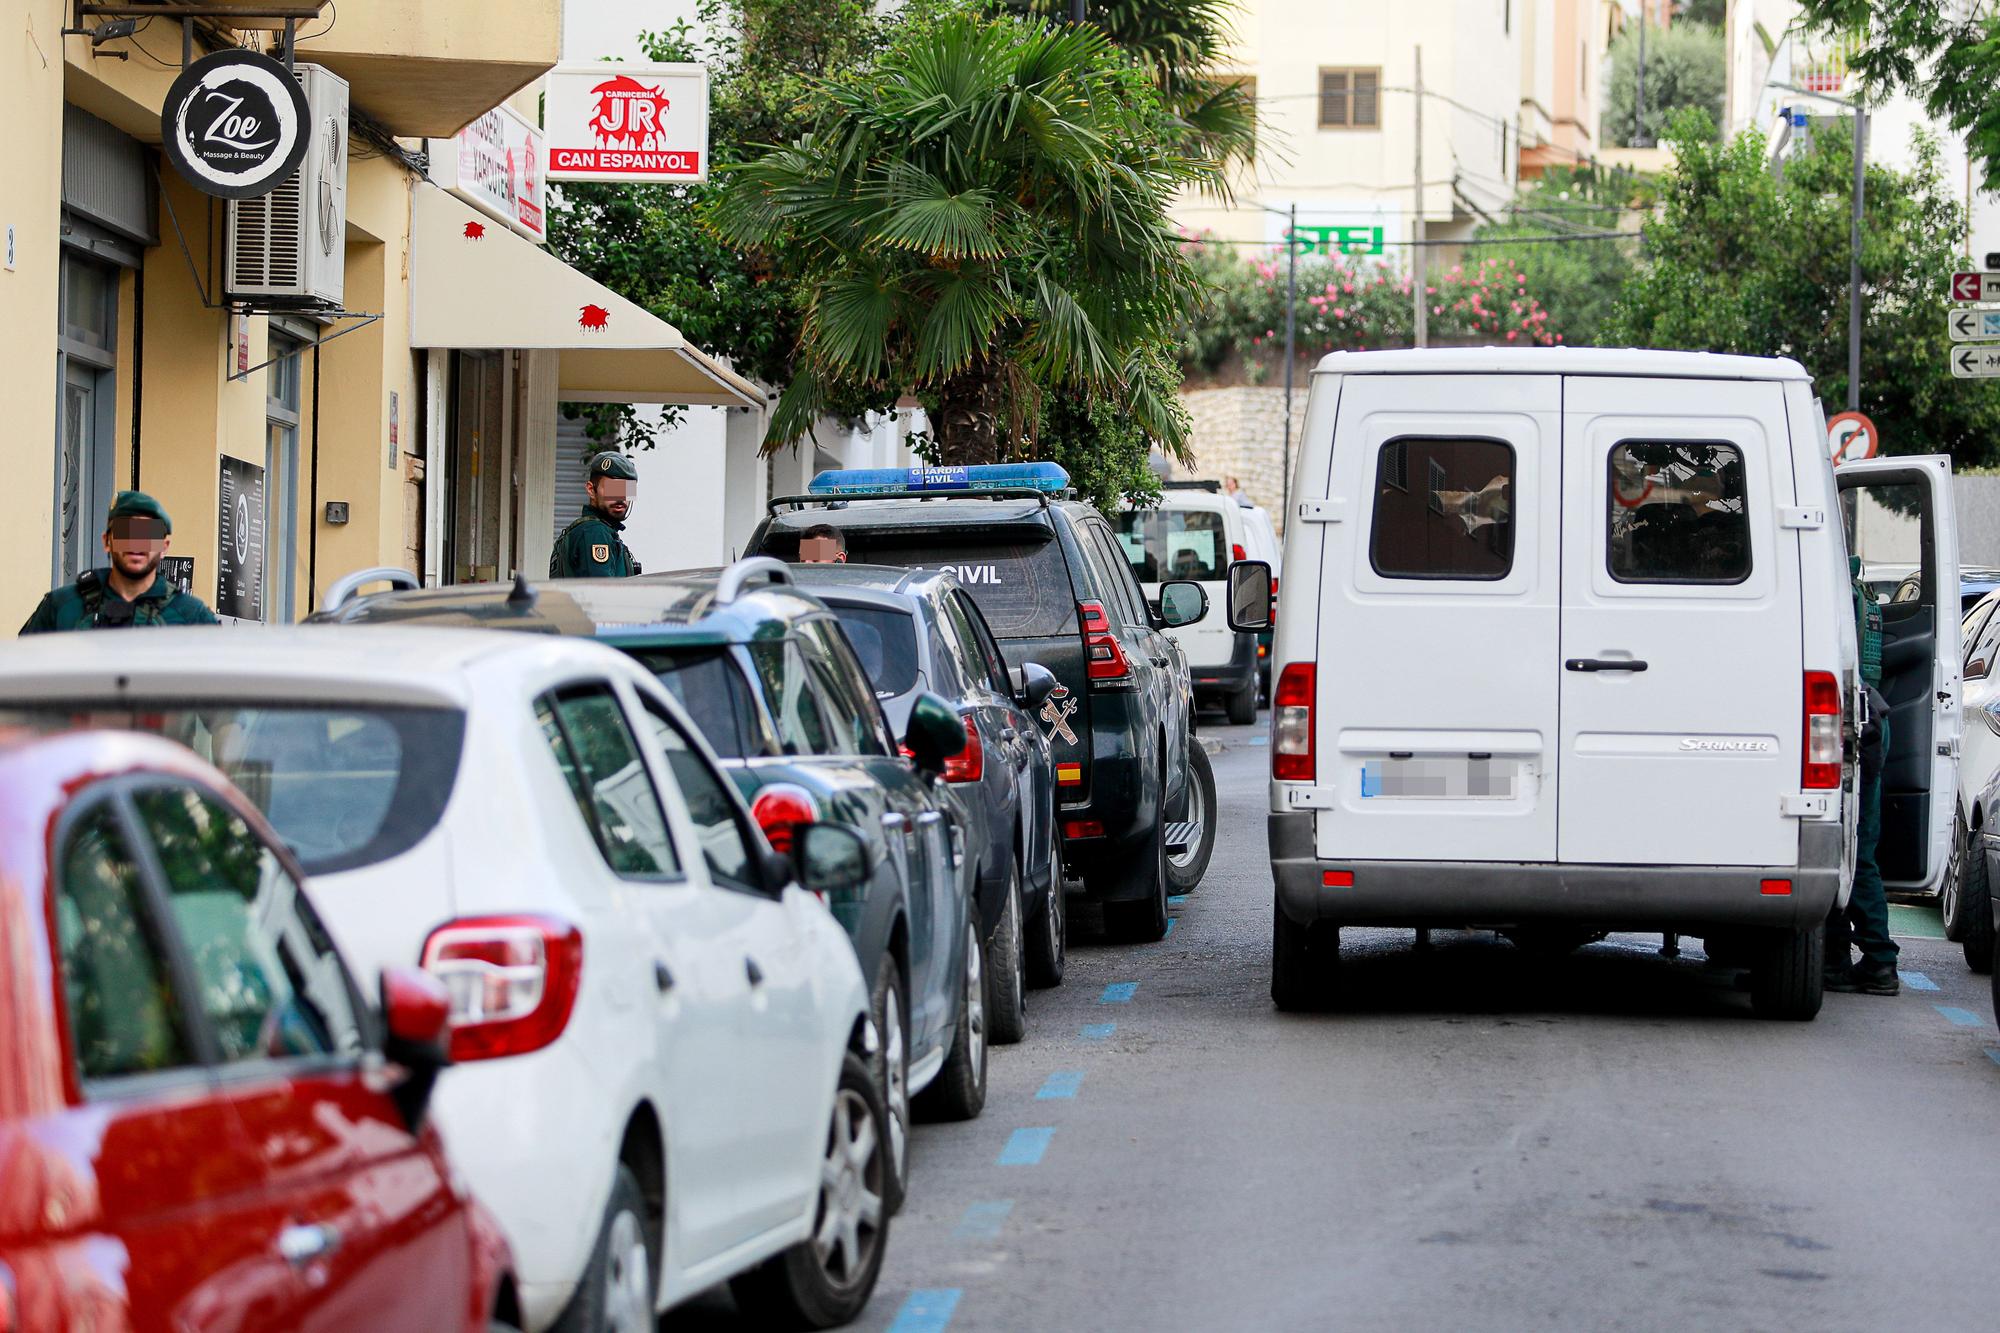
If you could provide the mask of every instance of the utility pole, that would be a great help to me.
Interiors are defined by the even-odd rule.
[[[1865,141],[1867,112],[1860,99],[1853,101],[1854,118],[1853,143],[1853,183],[1851,204],[1850,261],[1850,282],[1847,410],[1859,412],[1862,333],[1862,280],[1861,271],[1862,233],[1865,181]]]
[[[1412,264],[1414,307],[1414,345],[1419,348],[1427,347],[1427,258],[1423,155],[1423,113],[1424,91],[1421,64],[1421,45],[1415,48],[1413,95],[1415,138],[1414,167],[1414,198]]]
[[[1082,25],[1085,21],[1085,0],[1073,0],[1071,14],[1071,20],[1074,25]]]
[[[1637,147],[1649,146],[1644,126],[1645,120],[1645,69],[1647,14],[1647,0],[1639,0],[1637,51],[1637,71],[1635,105],[1635,122],[1632,139],[1632,146]]]
[[[1282,515],[1289,523],[1289,488],[1291,463],[1292,413],[1295,360],[1297,243],[1296,236],[1297,205],[1294,201],[1290,207],[1285,239],[1288,261],[1284,364],[1284,431],[1281,457]]]

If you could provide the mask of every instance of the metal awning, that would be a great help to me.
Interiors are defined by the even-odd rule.
[[[675,327],[615,293],[436,186],[419,183],[413,201],[410,295],[412,347],[444,349],[551,349],[560,351],[559,398],[573,401],[762,406],[766,398],[756,386],[689,344]]]

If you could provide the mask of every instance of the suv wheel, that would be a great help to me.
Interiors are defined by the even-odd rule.
[[[1027,973],[1023,920],[1021,871],[1018,859],[1010,854],[1009,880],[1001,917],[989,944],[986,971],[992,983],[988,1025],[991,1039],[995,1044],[1015,1044],[1025,1038]]]
[[[1939,889],[1940,909],[1945,937],[1949,941],[1961,941],[1964,931],[1963,896],[1964,874],[1968,856],[1972,854],[1972,846],[1964,816],[1961,812],[1955,816],[1947,863]]]
[[[1253,674],[1243,687],[1226,698],[1225,705],[1228,722],[1235,725],[1249,725],[1255,723],[1260,687],[1257,677]]]
[[[986,1095],[987,1069],[987,1033],[985,977],[976,926],[968,922],[966,933],[965,982],[950,1054],[934,1082],[919,1095],[918,1105],[925,1113],[937,1119],[961,1121],[976,1118],[982,1111]]]
[[[1167,874],[1172,894],[1186,894],[1201,882],[1212,855],[1215,840],[1218,809],[1216,787],[1210,759],[1199,738],[1191,735],[1189,739],[1187,798],[1185,819],[1198,827],[1195,839],[1179,852],[1167,854]]]
[[[1339,956],[1339,928],[1327,922],[1298,923],[1289,917],[1281,905],[1274,902],[1273,953],[1271,996],[1278,1010],[1290,1012],[1308,1012],[1329,1009],[1335,999]]]
[[[902,1206],[910,1177],[910,1133],[911,1119],[908,1068],[908,1033],[900,971],[894,957],[884,956],[879,970],[873,998],[873,1015],[880,1043],[873,1072],[884,1101],[883,1127],[886,1170],[885,1199],[892,1214]]]
[[[1969,842],[1966,853],[1961,859],[1957,894],[1960,929],[1959,938],[1967,966],[1976,973],[1985,973],[1994,969],[1995,939],[1989,868],[1982,837],[1974,836]]]
[[[1048,897],[1027,940],[1029,984],[1042,988],[1061,985],[1066,968],[1066,896],[1060,850],[1051,836]]]

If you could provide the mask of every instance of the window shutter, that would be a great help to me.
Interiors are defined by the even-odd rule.
[[[1379,71],[1373,70],[1362,71],[1358,70],[1353,73],[1353,92],[1352,125],[1374,127],[1379,125]]]
[[[1349,122],[1349,76],[1346,70],[1327,70],[1320,73],[1320,109],[1319,122],[1321,126],[1346,126]]]

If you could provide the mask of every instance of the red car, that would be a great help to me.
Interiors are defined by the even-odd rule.
[[[0,1333],[133,1330],[209,1333],[488,1330],[517,1322],[511,1258],[497,1225],[464,1191],[423,1111],[443,1057],[448,998],[437,982],[415,970],[384,973],[379,1014],[366,1005],[302,890],[298,866],[251,804],[216,771],[173,743],[133,734],[76,733],[45,739],[0,735]]]

